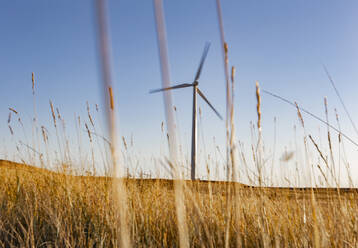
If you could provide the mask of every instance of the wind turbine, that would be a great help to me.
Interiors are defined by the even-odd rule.
[[[205,60],[210,47],[210,43],[206,43],[200,62],[199,66],[197,71],[193,82],[189,83],[181,84],[166,88],[151,90],[150,93],[154,93],[164,91],[183,88],[189,87],[193,87],[193,102],[192,125],[192,136],[191,159],[191,180],[195,180],[196,161],[197,145],[197,94],[203,98],[203,99],[211,108],[222,121],[222,117],[205,96],[198,88],[200,75],[202,70],[203,66]]]

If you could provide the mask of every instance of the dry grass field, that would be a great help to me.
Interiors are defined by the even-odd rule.
[[[0,247],[214,247],[358,247],[358,190],[354,188],[301,188],[267,187],[264,155],[261,127],[260,93],[258,84],[256,89],[258,122],[252,131],[257,133],[257,139],[253,143],[252,154],[241,154],[241,161],[235,155],[234,135],[230,137],[229,147],[232,168],[249,169],[246,157],[253,156],[253,163],[249,166],[253,177],[252,185],[262,185],[262,187],[230,182],[190,180],[168,180],[142,174],[131,175],[127,173],[123,179],[115,176],[110,172],[112,165],[106,158],[112,148],[111,142],[96,132],[97,123],[89,106],[87,104],[88,123],[78,116],[77,136],[81,138],[81,131],[86,132],[89,146],[78,146],[78,152],[71,152],[70,143],[71,138],[67,135],[64,120],[50,100],[50,106],[55,136],[48,137],[50,129],[33,122],[33,139],[38,129],[42,131],[32,147],[26,146],[18,150],[20,157],[23,161],[35,161],[36,166],[4,160],[0,160]],[[311,158],[312,154],[311,149],[321,157],[316,176],[322,175],[328,185],[338,185],[334,167],[311,135],[305,135],[304,140],[306,158]],[[11,134],[16,144],[23,144],[21,134],[16,133],[22,125],[20,113],[11,108],[8,123]],[[123,144],[121,165],[125,168],[129,167],[132,155],[123,136]],[[96,155],[102,154],[102,160],[105,170],[102,176],[96,176]],[[300,109],[296,104],[298,116],[304,131],[305,127]],[[77,156],[84,167],[80,169],[70,161],[76,161]],[[162,164],[167,170],[174,169],[168,160]],[[57,160],[57,170],[48,165]],[[334,147],[329,143],[331,157]],[[349,164],[345,163],[346,169],[349,174]],[[11,113],[19,120],[11,119]],[[311,141],[314,145],[308,146],[307,141]],[[81,156],[84,150],[87,157]],[[328,143],[331,135],[328,131]],[[230,128],[234,129],[233,121]]]
[[[347,108],[327,68],[323,65],[327,77],[353,129],[342,123],[336,105],[324,98],[324,116],[313,114],[319,111],[312,98],[316,99],[330,91],[323,90],[323,79],[315,71],[317,61],[325,62],[342,73],[338,78],[349,93],[353,92],[354,75],[345,75],[354,60],[349,55],[355,52],[349,44],[356,44],[349,31],[354,19],[340,7],[327,12],[329,3],[308,5],[300,3],[263,5],[262,12],[258,9],[226,7],[222,8],[219,0],[214,7],[206,3],[201,14],[191,1],[181,14],[179,6],[168,8],[184,18],[164,13],[163,0],[153,0],[154,19],[159,59],[159,69],[151,49],[154,29],[141,25],[150,24],[148,13],[132,9],[116,10],[114,0],[110,10],[105,0],[91,1],[92,14],[78,15],[87,10],[82,6],[72,15],[73,1],[66,7],[48,6],[40,10],[56,22],[41,19],[35,3],[31,3],[33,10],[16,8],[5,18],[4,44],[10,42],[8,54],[4,53],[4,87],[10,88],[2,94],[8,109],[7,126],[10,137],[3,139],[1,158],[17,161],[0,160],[0,248],[56,248],[205,247],[276,247],[358,247],[358,188],[351,176],[355,165],[350,155],[356,155],[358,131],[350,114],[352,106]],[[182,110],[192,119],[191,129],[180,127],[178,112],[170,90],[188,87],[193,90],[192,108]],[[190,60],[197,56],[193,51],[204,38],[213,41],[211,65],[203,66],[211,43],[206,43],[194,80],[190,83],[182,74],[192,71]],[[254,109],[248,95],[249,84],[257,78],[266,82],[267,87],[289,95],[287,99],[264,89],[256,81],[255,121],[250,113]],[[211,18],[204,30],[185,15],[190,13],[189,6],[199,22],[206,22],[202,15],[212,18],[209,9],[216,10],[218,31],[214,30]],[[142,98],[145,93],[162,92],[164,112],[157,110],[157,105]],[[197,98],[223,121],[222,125],[203,118]],[[198,88],[202,70],[209,82],[206,87],[215,101],[213,105]],[[31,69],[36,71],[31,73],[32,105],[24,95],[26,87],[24,76]],[[274,116],[274,126],[264,130],[262,105]],[[98,104],[91,84],[98,81],[103,103]],[[174,27],[169,40],[177,45],[168,47],[165,19],[171,20],[168,27]],[[283,105],[263,104],[261,92]],[[146,138],[139,145],[150,149],[136,149],[133,140],[136,135]],[[283,104],[292,107],[298,118],[293,121]],[[302,95],[301,102],[313,109],[304,109],[291,98]],[[225,112],[217,111],[214,105],[225,99]],[[87,100],[86,111],[78,109],[77,101]],[[97,47],[96,56],[86,50],[93,42]],[[286,123],[293,125],[294,141],[288,133]],[[92,26],[96,42],[85,36]],[[239,80],[235,81],[236,68],[232,62],[239,63]],[[222,60],[223,69],[217,68],[212,59]],[[232,53],[228,42],[236,43],[237,49]],[[237,119],[235,108],[238,103],[242,104],[240,112]],[[224,32],[224,19],[230,26],[229,32]],[[32,25],[30,20],[35,20],[47,26]],[[64,118],[73,112],[73,123]],[[52,100],[65,106],[64,113]],[[169,61],[169,51],[178,62]],[[112,47],[110,33],[114,38],[116,46]],[[124,132],[118,130],[125,119]],[[147,136],[157,124],[157,132]],[[273,185],[288,185],[288,187],[268,187]],[[153,119],[163,113],[164,119]],[[235,119],[240,121],[237,133]],[[206,143],[213,137],[213,146]],[[206,135],[207,123],[211,134]],[[41,84],[46,88],[38,93]],[[181,103],[187,99],[179,95]],[[99,70],[92,75],[95,65]],[[335,47],[348,47],[337,51]],[[218,76],[222,72],[225,82]],[[70,88],[62,87],[66,81]],[[142,9],[145,5],[134,3]],[[171,78],[169,69],[175,72]],[[191,142],[185,138],[191,134]]]
[[[184,197],[187,214],[185,222],[187,224],[190,247],[224,247],[226,242],[229,247],[358,247],[358,221],[357,191],[348,189],[321,189],[263,188],[251,187],[239,184],[204,181],[191,182],[187,180],[184,187]],[[117,211],[111,201],[112,179],[106,177],[72,176],[7,161],[0,161],[0,247],[117,247],[119,242]],[[179,243],[172,180],[126,179],[125,184],[128,190],[129,220],[130,237],[135,247],[178,247]]]

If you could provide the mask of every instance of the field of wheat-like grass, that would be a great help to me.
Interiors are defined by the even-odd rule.
[[[322,247],[357,247],[358,221],[357,192],[353,190],[301,189],[279,188],[258,188],[237,184],[204,181],[192,182],[186,181],[184,188],[184,197],[187,214],[185,222],[188,229],[188,238],[192,247],[223,247],[227,241],[230,247],[310,247],[318,245]],[[2,161],[0,167],[0,247],[117,247],[119,242],[118,217],[115,207],[111,202],[111,179],[106,177],[74,176],[57,173],[20,164]],[[128,193],[129,232],[133,245],[137,247],[179,247],[172,180],[127,179],[125,183]]]

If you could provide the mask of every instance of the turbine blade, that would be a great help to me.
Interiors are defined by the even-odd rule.
[[[193,84],[189,84],[185,83],[186,84],[180,84],[175,86],[164,88],[152,90],[151,89],[150,93],[154,93],[164,91],[175,89],[188,87],[193,86]]]
[[[195,77],[194,82],[198,80],[200,76],[204,62],[205,60],[210,47],[210,43],[208,42],[207,42],[204,48],[204,49],[201,59],[197,72]]]
[[[197,92],[204,100],[212,109],[221,120],[223,120],[222,116],[219,114],[219,113],[212,105],[200,90],[197,88]]]

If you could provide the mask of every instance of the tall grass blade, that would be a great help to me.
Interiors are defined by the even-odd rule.
[[[358,143],[351,139],[350,137],[343,133],[338,129],[325,121],[319,117],[313,114],[307,110],[301,107],[299,107],[300,110],[305,113],[309,115],[315,119],[325,124],[331,128],[336,132],[340,134],[341,136],[345,138],[349,141],[354,145],[358,147]],[[280,96],[270,92],[266,90],[262,90],[262,92],[263,92],[289,104],[290,105],[295,107],[296,109],[296,105],[292,102]]]
[[[173,166],[175,179],[174,184],[176,212],[176,216],[178,225],[180,247],[189,248],[189,240],[186,222],[186,215],[184,199],[184,183],[177,158],[177,145],[175,123],[171,93],[170,91],[163,91],[164,103],[167,128],[169,136],[169,144],[170,162]],[[162,88],[170,88],[170,78],[167,43],[164,15],[163,4],[162,0],[153,0],[155,16],[158,45],[160,61],[162,82]]]
[[[351,124],[355,131],[358,136],[358,130],[347,108],[345,104],[344,103],[343,99],[340,94],[336,86],[334,81],[327,68],[324,64],[323,67],[328,78],[334,90],[346,113],[351,123]]]
[[[97,26],[98,30],[97,35],[98,39],[102,81],[102,85],[104,97],[104,104],[111,146],[110,146],[113,171],[113,198],[115,206],[114,206],[119,212],[120,246],[126,248],[131,247],[131,243],[128,225],[127,206],[127,192],[123,181],[121,168],[119,166],[119,152],[117,149],[117,128],[114,104],[113,87],[111,63],[111,47],[108,26],[107,4],[106,0],[96,0],[97,20]]]

